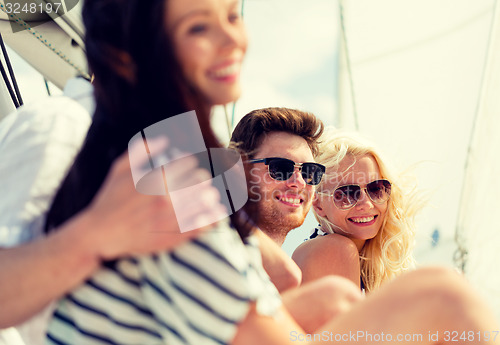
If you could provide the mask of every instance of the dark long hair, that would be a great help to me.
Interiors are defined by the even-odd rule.
[[[184,79],[166,28],[166,0],[85,0],[82,13],[86,31],[85,45],[89,67],[95,78],[94,82],[96,103],[96,109],[92,123],[82,148],[56,196],[47,217],[45,228],[46,232],[58,226],[89,205],[101,186],[114,160],[126,150],[131,137],[146,127],[164,119],[195,109],[205,142],[207,148],[221,146],[210,126],[209,115],[203,106],[204,100]],[[232,215],[232,220],[243,239],[251,229],[237,220],[243,218]]]

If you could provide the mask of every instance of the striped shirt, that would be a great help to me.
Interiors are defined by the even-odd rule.
[[[47,344],[133,344],[137,345],[160,344],[189,344],[196,345],[229,344],[234,337],[239,323],[246,317],[251,303],[255,302],[259,313],[273,315],[281,304],[279,294],[262,267],[261,257],[256,238],[251,236],[243,243],[235,230],[231,229],[227,223],[220,223],[217,228],[200,236],[196,239],[176,247],[173,251],[142,257],[123,259],[107,264],[89,280],[59,301],[47,334]]]

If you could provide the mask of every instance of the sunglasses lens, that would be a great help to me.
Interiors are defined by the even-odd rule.
[[[280,181],[285,181],[291,178],[295,170],[296,164],[291,160],[283,158],[271,158],[268,164],[268,168],[269,174],[273,179]],[[324,166],[316,163],[303,163],[300,168],[301,168],[301,174],[306,184],[313,185],[319,184],[321,180],[325,170]]]
[[[347,185],[338,188],[333,192],[334,203],[337,208],[345,210],[349,209],[355,205],[358,201],[361,195],[361,187],[358,185]],[[377,204],[381,204],[388,200],[390,196],[391,190],[391,183],[386,180],[376,180],[366,185],[366,191],[368,195],[372,202]]]
[[[320,183],[324,172],[323,166],[320,165],[315,163],[304,163],[302,166],[302,176],[306,184],[312,185],[316,185]]]
[[[289,179],[293,175],[294,169],[294,162],[290,160],[279,158],[277,158],[270,161],[268,166],[269,170],[269,175],[274,179],[280,181],[285,181]]]
[[[385,180],[377,180],[367,184],[366,189],[369,196],[374,203],[382,203],[389,199],[391,191],[391,185],[389,181]]]
[[[343,186],[336,189],[333,194],[334,200],[335,205],[340,209],[348,209],[355,205],[360,195],[361,188],[356,185],[346,185],[348,186]]]

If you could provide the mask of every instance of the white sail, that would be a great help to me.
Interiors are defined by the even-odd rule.
[[[500,244],[500,227],[493,219],[499,209],[500,139],[500,30],[498,26],[499,13],[494,1],[487,0],[469,1],[410,1],[388,0],[374,1],[351,0],[342,2],[345,32],[339,99],[342,127],[354,128],[356,117],[361,132],[382,146],[393,160],[403,167],[414,165],[420,189],[428,192],[430,201],[418,222],[416,258],[420,264],[441,264],[454,265],[453,257],[457,247],[454,238],[458,218],[462,243],[469,253],[465,268],[470,281],[484,293],[496,312],[500,317],[500,280],[495,265],[499,260],[497,248]],[[469,140],[477,114],[477,120],[466,173],[464,168],[468,153]],[[436,237],[434,245],[430,237],[433,232],[441,235]],[[462,185],[464,189],[461,204]]]
[[[457,226],[457,238],[464,255],[458,257],[459,263],[464,266],[464,270],[471,281],[477,285],[483,295],[489,300],[497,315],[500,320],[500,270],[498,266],[500,259],[500,224],[495,221],[496,214],[500,209],[500,74],[500,6],[497,5],[491,30],[490,41],[476,117],[473,129],[467,161],[466,170]]]

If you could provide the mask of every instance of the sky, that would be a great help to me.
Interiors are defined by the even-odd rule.
[[[441,0],[438,5],[430,0],[420,1],[418,8],[415,2],[385,0],[377,2],[363,1],[344,2],[346,36],[350,57],[357,112],[361,133],[380,146],[399,171],[407,169],[414,175],[418,187],[429,200],[426,207],[417,219],[417,255],[422,263],[443,262],[451,265],[455,247],[452,241],[458,212],[465,156],[482,76],[482,64],[486,51],[492,0],[479,0],[472,7],[466,0]],[[341,46],[339,3],[331,0],[244,0],[243,14],[249,33],[249,47],[242,73],[243,95],[235,105],[234,125],[245,114],[254,109],[271,106],[289,107],[313,112],[328,125],[342,124],[348,129],[353,129],[353,114],[345,60]],[[12,57],[17,77],[25,102],[33,102],[46,94],[43,78],[31,70],[17,58]],[[317,223],[311,213],[302,227],[291,232],[283,247],[289,255]],[[214,121],[218,135],[224,141],[228,141],[228,131],[223,107],[215,110]],[[444,239],[441,252],[432,251],[430,235],[438,228]],[[61,92],[52,86],[52,92],[56,94]],[[227,110],[231,117],[232,106],[228,106]]]

